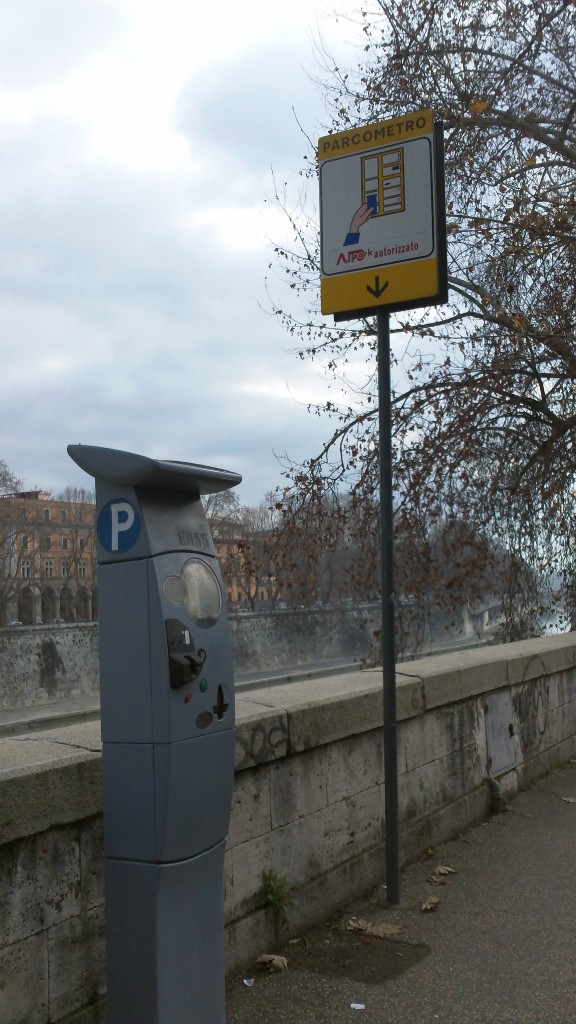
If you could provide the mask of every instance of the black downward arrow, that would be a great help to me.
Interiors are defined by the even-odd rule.
[[[378,275],[376,275],[375,280],[375,284],[374,288],[369,285],[366,286],[368,291],[376,298],[380,297],[388,286],[388,280],[380,288],[380,279]]]

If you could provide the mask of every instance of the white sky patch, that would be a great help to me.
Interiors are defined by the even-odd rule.
[[[30,123],[34,118],[49,116],[83,124],[91,156],[137,170],[184,168],[190,161],[190,150],[174,124],[173,110],[179,95],[190,78],[201,79],[202,72],[218,66],[225,80],[227,60],[247,49],[266,48],[266,43],[277,40],[302,42],[316,33],[315,10],[308,0],[294,0],[289,5],[270,4],[269,0],[247,0],[245,4],[222,0],[216,14],[212,6],[180,0],[117,0],[108,4],[117,13],[117,24],[111,24],[107,47],[91,52],[87,39],[88,53],[80,66],[65,67],[59,81],[51,74],[26,89],[0,89],[0,97],[8,121]],[[31,34],[21,36],[20,45],[27,58],[42,63],[41,52],[50,46],[51,38],[34,37],[32,20]],[[234,87],[230,82],[230,109],[233,117]],[[75,0],[80,32],[82,5]],[[39,0],[44,3],[44,17],[53,0]],[[310,53],[302,52],[302,61],[312,62]],[[2,0],[0,14],[4,6],[15,0]],[[84,7],[98,6],[84,0]],[[28,0],[18,0],[24,8]],[[62,27],[54,24],[54,34]]]
[[[292,385],[285,381],[270,381],[266,380],[252,381],[245,381],[235,387],[236,393],[256,398],[261,397],[275,402],[280,401],[288,403],[294,403],[303,407],[310,405],[321,404],[325,402],[329,396],[327,384],[323,378],[318,378]]]
[[[305,145],[291,107],[312,136],[324,109],[305,71],[314,67],[313,41],[319,24],[330,45],[345,51],[349,28],[330,19],[332,0],[294,0],[289,5],[251,0],[242,5],[225,0],[216,8],[186,0],[0,0],[0,379],[0,457],[28,483],[59,491],[69,483],[85,487],[86,479],[65,454],[68,442],[99,444],[175,458],[239,468],[245,477],[243,500],[255,503],[281,476],[274,452],[302,459],[316,452],[332,425],[306,413],[306,404],[324,401],[330,391],[318,367],[302,363],[288,349],[296,346],[269,310],[265,281],[273,256],[269,241],[287,238],[286,222],[275,206],[264,201],[272,192],[271,172],[296,185]],[[357,0],[333,0],[357,14]]]
[[[268,208],[259,205],[248,207],[208,207],[197,210],[189,219],[189,226],[202,230],[209,229],[216,233],[216,241],[224,248],[232,251],[253,250],[261,251],[266,241],[268,232],[277,219],[269,215]]]

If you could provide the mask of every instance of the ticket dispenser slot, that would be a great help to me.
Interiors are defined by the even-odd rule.
[[[223,866],[234,775],[234,688],[231,646],[219,567],[200,496],[237,485],[241,478],[236,473],[188,463],[164,461],[110,449],[72,445],[68,454],[96,480],[102,741],[103,749],[108,1024],[225,1024]]]
[[[171,618],[166,620],[166,629],[168,648],[170,679],[170,685],[174,690],[189,684],[201,673],[206,657],[205,649],[201,649],[197,652],[188,627],[181,620]]]

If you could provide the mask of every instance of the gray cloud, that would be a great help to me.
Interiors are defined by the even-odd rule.
[[[237,162],[266,173],[271,166],[297,165],[307,148],[294,113],[306,128],[310,127],[310,110],[318,105],[314,103],[315,89],[304,68],[301,42],[288,38],[266,48],[243,53],[191,80],[182,92],[175,109],[175,125],[189,140],[192,147],[205,142],[219,152],[221,160],[229,159],[233,169]]]
[[[27,485],[59,490],[69,483],[85,485],[86,477],[65,455],[68,442],[98,444],[236,469],[244,475],[241,500],[255,502],[282,478],[274,453],[301,459],[317,450],[328,429],[321,419],[307,415],[304,400],[295,401],[288,387],[310,400],[319,389],[312,370],[289,353],[291,342],[276,319],[262,313],[269,250],[256,244],[259,228],[250,224],[250,210],[260,205],[269,186],[269,166],[299,165],[303,144],[290,106],[307,106],[310,86],[300,68],[297,48],[289,41],[219,64],[183,90],[174,116],[181,132],[190,140],[191,165],[166,172],[103,162],[90,153],[87,126],[45,114],[19,124],[4,122],[0,171],[0,456]],[[21,37],[27,17],[35,22],[36,41],[25,58],[33,63],[44,25],[47,51],[34,69],[3,64],[0,42],[0,79],[31,83],[60,75],[108,41],[121,24],[117,4],[72,0],[0,0],[0,19],[7,12],[7,38]],[[247,210],[244,245],[239,244],[233,214]],[[223,208],[224,230],[210,217],[213,206]]]

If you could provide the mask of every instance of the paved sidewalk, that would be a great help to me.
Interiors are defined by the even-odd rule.
[[[227,1024],[345,1024],[507,1024],[576,1024],[576,764],[571,763],[518,796],[507,810],[441,847],[430,856],[402,873],[400,907],[388,908],[384,887],[343,911],[338,919],[313,930],[286,948],[261,951],[285,955],[289,971],[279,974],[262,973],[255,966],[229,979]],[[380,939],[345,928],[353,916],[362,921],[394,924],[403,929],[393,938]],[[440,864],[454,867],[443,886],[427,880]],[[423,912],[420,907],[428,895],[440,899],[435,911]],[[254,977],[254,984],[248,988],[243,981]]]

